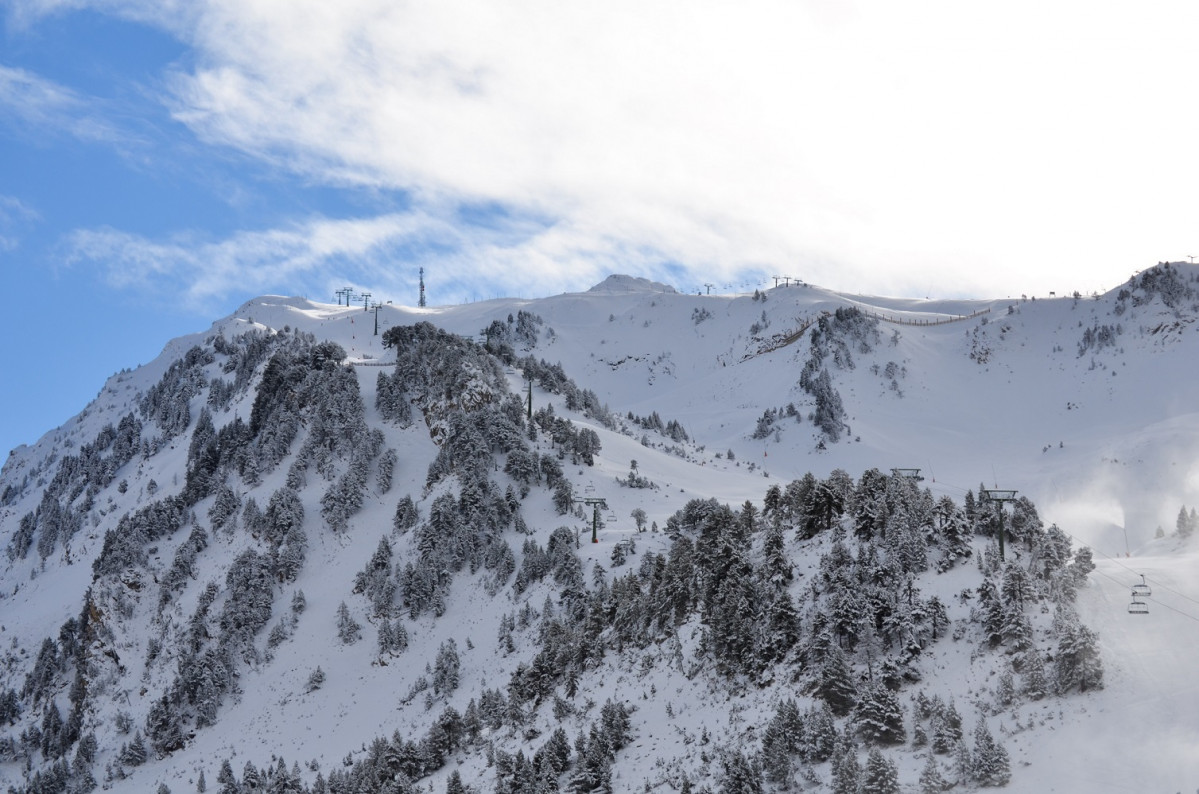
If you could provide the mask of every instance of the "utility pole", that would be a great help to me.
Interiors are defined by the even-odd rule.
[[[364,292],[361,297],[363,298],[364,302],[364,312],[369,311],[369,299],[373,293],[368,292]]]
[[[586,504],[591,505],[593,509],[592,543],[598,543],[597,529],[598,525],[599,509],[607,509],[606,500],[601,497],[584,497],[581,501]]]
[[[999,550],[1001,563],[1005,560],[1005,554],[1004,503],[1016,501],[1016,490],[993,489],[982,489],[980,493],[982,501],[998,503],[999,507]]]

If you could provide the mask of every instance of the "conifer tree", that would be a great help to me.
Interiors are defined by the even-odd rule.
[[[861,784],[862,772],[854,749],[849,744],[843,744],[834,755],[832,766],[832,794],[859,794]]]
[[[803,729],[799,749],[801,759],[808,763],[819,763],[829,759],[833,754],[837,739],[836,726],[833,714],[826,703],[817,703],[803,716]]]
[[[958,785],[967,785],[973,778],[974,766],[973,757],[964,738],[959,738],[954,745],[953,754],[953,769]]]
[[[1070,611],[1070,615],[1059,633],[1060,637],[1058,651],[1055,661],[1055,689],[1060,695],[1068,692],[1077,686],[1082,692],[1103,687],[1103,667],[1098,651],[1098,638],[1095,632],[1077,620],[1077,616]]]
[[[899,794],[900,790],[896,765],[884,756],[876,746],[870,750],[865,767],[860,790],[862,794]]]
[[[1030,648],[1033,643],[1033,634],[1030,620],[1021,606],[1015,601],[1009,601],[1003,605],[1003,619],[1001,631],[1004,641],[1009,652],[1021,652]]]
[[[222,763],[217,778],[218,787],[217,794],[239,794],[240,790],[235,774],[232,769],[229,759],[222,760]]]
[[[455,641],[451,637],[439,647],[433,671],[432,683],[434,694],[443,694],[448,695],[458,688],[459,682],[459,674],[460,662]]]
[[[985,641],[993,648],[1002,642],[1006,614],[998,592],[992,580],[988,577],[984,579],[978,588],[978,608],[981,613],[981,621]]]
[[[721,790],[722,794],[762,794],[763,790],[762,770],[756,759],[748,758],[741,752],[737,750],[726,750],[721,757],[722,765]]]
[[[845,716],[854,706],[856,699],[856,687],[853,681],[848,664],[840,648],[834,644],[829,648],[820,670],[815,694],[825,702],[836,716]]]
[[[1190,516],[1187,511],[1185,506],[1182,506],[1176,521],[1176,531],[1179,536],[1185,538],[1190,536],[1193,532],[1195,528]]]
[[[1006,749],[996,742],[984,721],[980,720],[975,732],[975,743],[973,755],[972,777],[982,786],[1005,786],[1011,778],[1010,760]]]
[[[906,735],[903,723],[903,713],[895,694],[880,682],[863,690],[854,712],[853,721],[856,731],[870,743],[889,744],[899,744],[905,741]]]
[[[797,755],[804,740],[804,730],[803,721],[795,701],[788,699],[778,704],[775,715],[768,724],[763,734],[762,742],[761,763],[765,780],[773,784],[787,789],[791,781],[794,769],[793,755]]]
[[[361,636],[361,626],[353,618],[350,614],[348,607],[343,600],[339,605],[337,612],[337,622],[338,636],[343,644],[352,644],[358,641]]]
[[[943,775],[934,753],[929,752],[927,756],[925,765],[922,769],[919,779],[920,790],[921,794],[939,794],[950,787],[948,782]]]
[[[1038,700],[1044,697],[1049,691],[1043,659],[1040,654],[1034,649],[1025,656],[1023,688],[1023,694],[1031,700]]]
[[[952,753],[962,736],[961,717],[952,701],[948,704],[944,704],[934,710],[931,719],[932,748],[935,753],[941,754]]]

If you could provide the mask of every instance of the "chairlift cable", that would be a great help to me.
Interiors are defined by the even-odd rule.
[[[1134,575],[1143,576],[1140,571],[1136,571],[1121,561],[1095,549],[1059,526],[1060,531],[1080,546],[1086,546],[1103,558],[1118,565]],[[1199,605],[1199,600],[1177,591],[1158,580],[1151,580],[1155,586],[1178,597],[1195,604]],[[1155,599],[1154,603],[1188,618],[1199,622],[1199,617],[1163,602],[1159,599]],[[939,485],[943,488],[952,488],[966,493],[971,491],[960,486],[942,481]],[[1129,586],[1097,568],[1093,571],[1124,587]]]
[[[1180,609],[1174,607],[1155,598],[1154,604],[1170,610],[1199,623],[1199,617]],[[1125,583],[1101,570],[1097,568],[1091,572],[1098,574],[1123,587],[1128,587]]]
[[[1186,595],[1169,587],[1158,580],[1151,580],[1156,587],[1171,593],[1183,599],[1199,605],[1199,600]],[[1134,575],[1145,576],[1139,571],[1137,571],[1125,564],[1119,558],[1113,558],[1103,552],[1091,549],[1105,559],[1118,565]],[[1077,543],[1081,543],[1081,541],[1070,533],[1063,530],[1065,534]]]

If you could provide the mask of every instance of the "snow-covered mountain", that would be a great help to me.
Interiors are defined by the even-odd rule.
[[[1110,295],[991,301],[931,301],[848,295],[796,284],[747,295],[687,295],[648,280],[615,275],[585,293],[434,308],[337,306],[272,296],[254,299],[204,332],[171,341],[153,363],[112,376],[95,400],[68,424],[10,455],[0,476],[0,648],[0,780],[19,790],[198,791],[382,791],[685,790],[849,790],[855,759],[866,791],[933,789],[938,778],[965,791],[1005,780],[1010,791],[1177,791],[1199,786],[1199,697],[1188,672],[1199,643],[1199,592],[1190,535],[1199,498],[1199,268],[1178,263],[1148,269]],[[983,495],[1014,490],[1002,516]]]

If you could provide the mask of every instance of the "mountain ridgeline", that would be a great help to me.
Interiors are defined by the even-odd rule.
[[[1066,702],[1105,687],[1098,635],[1080,619],[1077,604],[1094,566],[1091,551],[1042,518],[1031,499],[991,500],[983,488],[936,494],[914,470],[872,465],[851,474],[839,465],[780,479],[746,454],[799,431],[816,461],[869,432],[857,394],[867,382],[892,404],[912,387],[915,365],[900,343],[909,328],[850,305],[810,310],[763,353],[766,311],[740,347],[746,357],[787,356],[789,391],[761,395],[729,436],[682,421],[696,410],[653,384],[673,377],[667,356],[605,359],[598,342],[580,371],[646,366],[648,398],[609,407],[622,391],[582,386],[543,356],[569,341],[533,310],[536,304],[461,334],[425,321],[392,324],[367,356],[357,336],[328,331],[347,312],[283,313],[295,326],[232,319],[156,368],[114,376],[97,402],[54,438],[13,455],[0,483],[1,537],[7,556],[0,604],[6,637],[0,669],[0,777],[18,794],[127,790],[250,792],[575,792],[650,790],[880,792],[1002,786],[1026,773],[1013,760],[1001,722],[1041,702]],[[1109,354],[1137,329],[1154,339],[1187,328],[1196,315],[1194,282],[1175,266],[1136,278],[1113,299],[1112,322],[1079,322],[1077,356]],[[1014,331],[993,318],[966,331],[961,360],[994,365]],[[1175,318],[1146,329],[1136,315],[1163,305]],[[714,323],[680,311],[684,325],[699,335]],[[654,294],[645,307],[689,296]],[[754,294],[754,312],[777,295]]]

